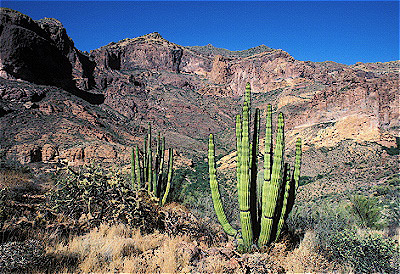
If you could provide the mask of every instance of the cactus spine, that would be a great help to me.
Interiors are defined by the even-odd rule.
[[[244,248],[247,251],[254,243],[260,247],[264,246],[278,239],[284,224],[294,204],[295,194],[299,182],[301,159],[301,139],[297,139],[295,165],[292,173],[289,164],[283,163],[284,149],[284,118],[282,113],[279,114],[275,148],[273,150],[272,133],[272,105],[267,105],[265,143],[264,150],[264,165],[263,180],[257,180],[257,174],[260,132],[260,112],[257,108],[254,113],[253,134],[250,139],[249,122],[251,118],[251,97],[250,86],[248,82],[246,86],[245,98],[241,115],[236,116],[237,177],[238,199],[239,203],[241,232]],[[215,149],[213,135],[210,133],[208,158],[209,162],[210,186],[215,210],[219,221],[227,234],[234,236],[238,235],[237,231],[230,225],[224,212],[216,178],[215,157]]]
[[[164,168],[165,148],[165,138],[158,132],[157,139],[157,145],[155,153],[155,158],[153,161],[153,154],[151,142],[151,126],[149,122],[149,130],[145,138],[143,148],[143,153],[140,158],[139,149],[137,145],[132,149],[131,164],[131,176],[132,184],[136,190],[143,187],[141,182],[144,182],[144,187],[146,187],[149,194],[158,201],[161,206],[165,204],[171,187],[173,172],[173,149],[169,148],[168,165],[166,172]]]

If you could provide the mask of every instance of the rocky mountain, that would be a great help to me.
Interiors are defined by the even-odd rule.
[[[209,132],[216,133],[218,153],[230,152],[234,147],[234,115],[239,111],[241,98],[246,82],[251,82],[254,106],[264,109],[270,102],[276,111],[282,111],[286,116],[288,152],[293,151],[293,140],[300,136],[304,139],[305,165],[315,163],[315,150],[327,149],[339,152],[350,143],[369,147],[385,159],[383,165],[391,165],[390,170],[394,169],[396,154],[399,124],[399,61],[384,63],[358,63],[350,66],[329,61],[325,62],[299,61],[283,50],[270,48],[264,45],[247,50],[234,52],[209,45],[186,47],[168,41],[156,32],[139,37],[111,43],[88,53],[78,50],[61,23],[55,19],[47,18],[36,21],[16,11],[2,8],[0,15],[0,132],[2,157],[17,160],[22,163],[54,163],[62,161],[71,165],[86,163],[95,159],[111,164],[129,162],[130,146],[141,142],[149,122],[166,136],[168,145],[176,149],[181,167],[191,166],[192,159],[205,159]],[[318,171],[304,168],[304,176],[316,176],[326,169],[322,168]],[[367,179],[372,181],[377,179],[373,176]]]
[[[228,58],[240,58],[247,57],[264,52],[271,51],[274,49],[268,47],[264,45],[262,45],[252,48],[246,50],[238,51],[232,51],[222,48],[218,48],[212,45],[213,44],[209,44],[205,46],[189,46],[185,48],[187,48],[198,53],[211,57],[215,57],[217,55],[221,55]]]

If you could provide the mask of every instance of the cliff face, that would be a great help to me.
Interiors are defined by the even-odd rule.
[[[284,112],[287,118],[288,140],[289,146],[297,135],[303,137],[306,149],[312,147],[332,147],[344,140],[376,142],[387,147],[394,146],[398,128],[399,114],[398,85],[399,61],[384,63],[359,63],[349,66],[332,62],[315,63],[296,60],[287,52],[262,46],[243,51],[233,52],[208,45],[203,47],[184,47],[165,40],[160,34],[154,33],[109,44],[86,54],[78,50],[59,20],[47,18],[35,21],[18,12],[2,8],[0,15],[0,77],[0,114],[3,145],[1,150],[20,159],[46,159],[60,157],[71,163],[106,154],[110,162],[124,154],[120,161],[126,161],[127,146],[140,141],[148,121],[153,123],[155,129],[163,131],[170,143],[188,157],[205,153],[207,136],[211,132],[224,134],[224,139],[220,140],[227,151],[234,147],[234,114],[238,112],[245,84],[250,81],[254,95],[254,105],[264,110],[269,102],[279,111]],[[94,153],[93,142],[103,149],[113,147],[102,153]]]
[[[90,90],[93,86],[93,70],[96,64],[88,59],[90,58],[75,48],[73,41],[69,38],[65,29],[59,20],[48,18],[42,19],[35,21],[27,16],[13,10],[2,8],[0,15],[1,28],[0,37],[0,76],[6,79],[21,79],[32,83],[56,86],[63,88],[83,97],[85,96],[84,90]]]
[[[69,75],[72,69],[70,64],[52,41],[48,33],[29,17],[9,9],[2,9],[0,15],[1,28],[0,43],[0,56],[1,58],[0,71],[1,76],[10,79],[23,79],[34,83],[62,86],[69,86]]]

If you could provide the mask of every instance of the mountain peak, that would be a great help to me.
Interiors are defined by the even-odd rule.
[[[105,46],[102,47],[109,47],[107,46],[116,47],[123,47],[128,45],[132,43],[132,42],[143,41],[154,40],[165,41],[170,42],[163,38],[160,33],[156,32],[152,32],[144,35],[133,38],[126,38],[121,40],[117,42],[111,42]]]
[[[164,39],[161,35],[161,34],[157,32],[154,32],[141,36],[141,38],[154,39]]]
[[[46,17],[38,20],[34,20],[41,25],[46,25],[44,24],[57,26],[63,28],[63,24],[57,19],[53,18],[48,18]]]
[[[232,58],[248,57],[257,54],[264,52],[272,51],[273,49],[263,44],[252,48],[240,51],[232,51],[227,49],[215,47],[215,46],[211,44],[208,44],[204,46],[187,46],[186,48],[201,54],[204,55],[212,57],[216,55],[221,55],[225,57]]]

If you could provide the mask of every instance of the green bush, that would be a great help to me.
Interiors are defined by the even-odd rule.
[[[300,186],[306,185],[310,183],[314,182],[314,181],[313,177],[309,176],[300,176],[299,185]]]
[[[188,208],[199,217],[204,218],[210,218],[217,221],[210,193],[208,169],[208,163],[200,159],[195,159],[193,167],[189,168],[181,168],[174,170],[174,185],[170,192],[170,196],[171,200],[181,203]],[[235,221],[238,208],[236,188],[231,181],[225,178],[223,174],[219,174],[219,178],[221,178],[220,190],[224,198],[224,203],[227,204],[227,215],[232,216]]]
[[[331,244],[330,240],[337,232],[342,231],[348,229],[355,229],[357,221],[353,215],[349,214],[348,209],[345,204],[340,204],[335,206],[333,205],[326,205],[321,207],[314,215],[314,220],[313,220],[315,232],[316,232],[322,251],[329,250]]]
[[[296,206],[288,220],[288,229],[296,234],[304,233],[309,230],[314,230],[316,237],[316,242],[318,253],[327,258],[344,266],[348,266],[355,272],[372,272],[395,273],[400,269],[395,269],[399,264],[399,247],[396,241],[372,231],[369,227],[379,227],[381,223],[380,212],[382,209],[377,199],[363,196],[356,196],[352,198],[355,205],[344,201],[335,203],[305,204]],[[363,224],[360,220],[360,215],[364,216],[365,222],[368,226]],[[361,215],[355,213],[354,205]],[[389,230],[384,231],[390,235]],[[398,221],[395,227],[397,229]]]
[[[172,200],[182,203],[186,206],[192,206],[198,203],[199,198],[209,194],[208,171],[208,163],[203,161],[195,161],[192,168],[181,168],[174,171],[174,178],[175,184],[171,191],[170,196]]]
[[[400,137],[396,137],[396,146],[386,147],[387,146],[382,146],[382,147],[388,154],[393,156],[394,155],[399,155],[400,151]]]
[[[398,187],[400,186],[400,179],[399,174],[398,176],[397,174],[392,176],[388,179],[387,183],[389,186]]]
[[[303,226],[303,231],[311,229],[316,232],[318,249],[319,253],[340,264],[349,266],[356,272],[395,272],[396,259],[398,259],[399,254],[397,241],[386,238],[381,235],[371,232],[370,228],[364,229],[360,229],[360,218],[355,214],[350,214],[353,210],[345,202],[337,204],[323,204],[315,208],[301,208],[295,211],[291,218],[289,225],[289,229],[295,225]],[[377,200],[368,200],[372,205],[376,206]],[[361,196],[360,200],[363,201],[365,197]],[[372,218],[375,224],[377,219]]]
[[[373,272],[386,273],[396,271],[396,265],[395,258],[398,258],[398,243],[391,239],[386,239],[381,235],[374,233],[363,235],[357,234],[354,230],[344,229],[346,230],[336,231],[329,240],[330,240],[329,250],[328,251],[331,258],[340,262],[353,268],[355,272],[369,273]]]
[[[351,204],[350,208],[352,213],[359,218],[362,227],[377,228],[382,228],[381,217],[382,207],[380,206],[377,198],[358,195],[356,195],[350,198]]]

